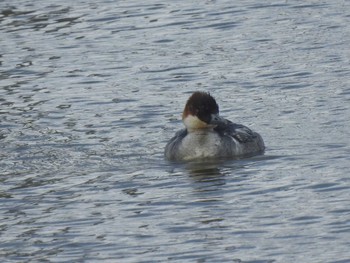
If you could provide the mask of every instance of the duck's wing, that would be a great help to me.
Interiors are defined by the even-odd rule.
[[[166,145],[165,150],[165,156],[170,160],[174,160],[178,158],[178,148],[180,145],[183,139],[187,134],[187,129],[183,129],[177,132],[176,133],[174,137],[172,137]]]
[[[234,123],[228,120],[224,120],[227,122],[217,126],[214,130],[223,135],[231,137],[242,143],[252,142],[253,141],[257,138],[257,134],[247,127],[243,125]]]

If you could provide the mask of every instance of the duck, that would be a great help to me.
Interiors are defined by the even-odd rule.
[[[219,115],[219,107],[213,96],[209,92],[197,91],[190,96],[185,105],[182,115],[182,120],[185,127],[177,132],[166,144],[164,152],[165,158],[171,161],[184,161],[214,159],[234,159],[248,157],[264,153],[265,145],[262,136],[258,133],[243,125],[234,123],[224,118]]]

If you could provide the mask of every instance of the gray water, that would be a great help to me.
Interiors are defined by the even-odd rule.
[[[320,262],[350,262],[350,143],[349,139],[350,93],[350,1],[317,1],[223,1],[125,1],[57,1],[4,0],[0,2],[0,204],[1,262]],[[163,149],[166,143],[181,126],[181,112],[188,97],[195,90],[210,91],[220,105],[221,115],[235,122],[244,124],[261,133],[267,146],[265,155],[252,158],[215,163],[174,164],[163,159]]]

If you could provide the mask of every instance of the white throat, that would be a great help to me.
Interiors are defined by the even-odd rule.
[[[216,126],[214,125],[210,125],[206,123],[201,120],[196,116],[191,115],[187,115],[183,120],[183,122],[189,132],[196,131],[202,129],[207,129],[211,130]]]

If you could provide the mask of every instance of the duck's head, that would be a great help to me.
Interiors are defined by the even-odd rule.
[[[215,100],[209,93],[205,92],[200,92],[198,91],[193,93],[187,101],[186,105],[183,112],[182,117],[184,124],[188,130],[207,129],[212,129],[224,121],[219,115],[219,107]]]

